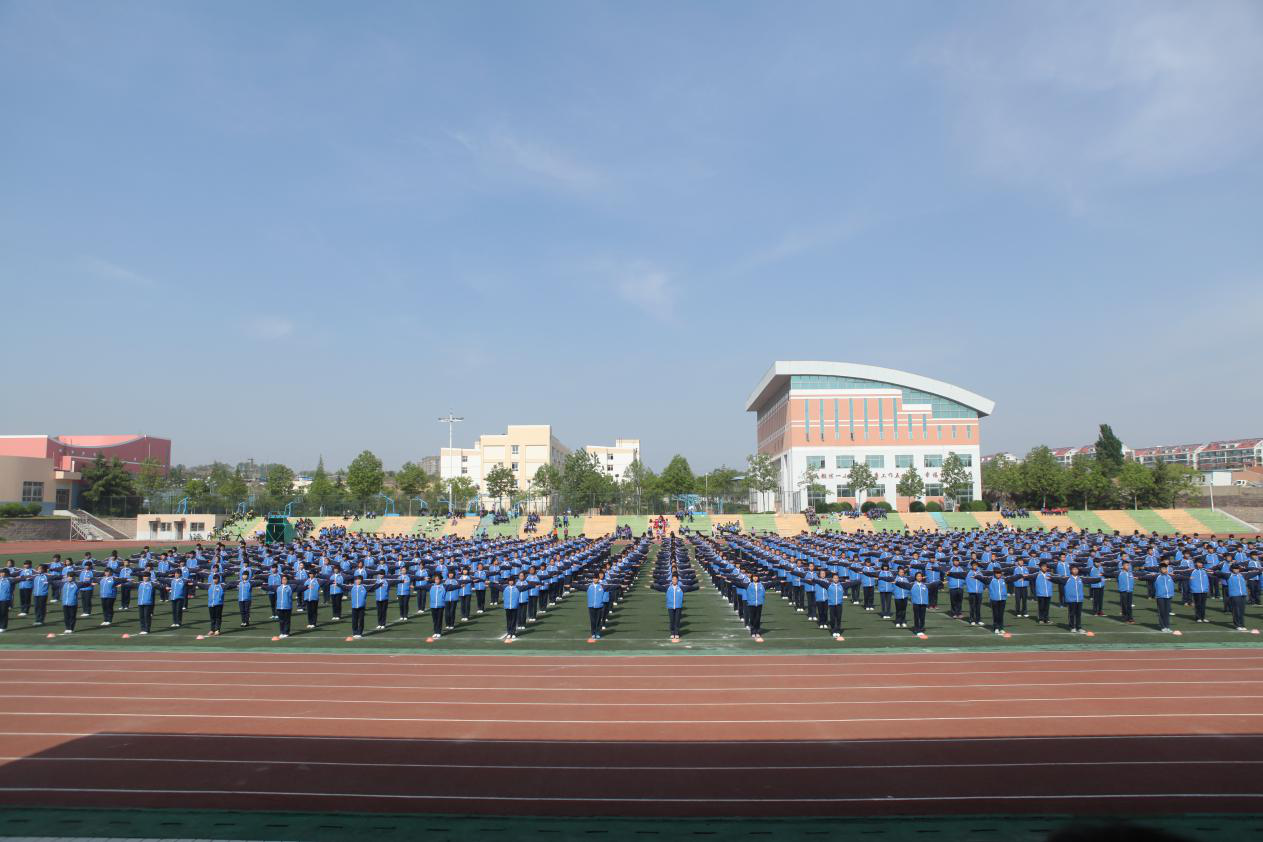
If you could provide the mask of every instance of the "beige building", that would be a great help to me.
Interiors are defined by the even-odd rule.
[[[597,445],[588,445],[583,449],[594,457],[600,465],[603,471],[616,482],[621,482],[625,476],[628,468],[632,463],[640,459],[640,439],[616,439],[613,446]]]
[[[0,503],[40,503],[43,514],[51,514],[55,510],[64,510],[72,507],[74,482],[82,478],[80,472],[57,469],[53,458],[18,456],[0,456]]]
[[[220,515],[206,514],[143,514],[136,517],[136,540],[171,542],[203,540],[209,537],[226,518]]]
[[[476,484],[480,492],[486,492],[486,475],[493,467],[502,466],[509,468],[516,475],[519,489],[526,490],[539,468],[548,463],[560,468],[570,450],[552,434],[551,425],[509,425],[505,434],[483,434],[471,448],[442,448],[440,454],[440,475],[443,481],[464,475]]]

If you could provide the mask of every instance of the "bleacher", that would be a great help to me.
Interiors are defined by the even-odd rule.
[[[1203,524],[1203,531],[1209,531],[1221,534],[1236,534],[1249,533],[1255,531],[1243,522],[1221,511],[1204,508],[1195,508],[1186,510],[1189,515]]]
[[[618,521],[617,516],[601,515],[588,516],[583,519],[583,535],[589,538],[599,538],[615,531]]]
[[[971,512],[942,512],[942,518],[949,529],[978,529],[981,525]]]
[[[1131,510],[1100,510],[1095,513],[1110,531],[1117,531],[1125,535],[1130,535],[1137,531],[1143,532],[1147,531],[1132,516]]]
[[[801,514],[778,514],[774,516],[775,527],[775,531],[782,536],[794,536],[809,529],[805,515]]]
[[[1067,512],[1066,516],[1073,523],[1076,528],[1094,531],[1099,530],[1112,533],[1113,529],[1096,512],[1071,509]]]
[[[776,515],[769,513],[760,513],[758,514],[745,514],[741,515],[742,522],[744,531],[749,532],[768,533],[777,533]]]

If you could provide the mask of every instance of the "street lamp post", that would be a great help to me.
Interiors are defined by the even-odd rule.
[[[453,434],[454,424],[463,421],[463,417],[458,417],[449,412],[448,416],[439,418],[439,423],[447,423],[449,427],[449,441],[448,456],[449,460],[452,458],[453,442]],[[454,470],[449,462],[449,514],[454,514]]]

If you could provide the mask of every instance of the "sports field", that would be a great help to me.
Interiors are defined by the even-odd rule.
[[[1106,595],[1106,617],[1084,616],[1084,626],[1093,636],[1070,634],[1064,626],[1039,626],[1031,619],[1009,617],[1010,638],[998,638],[989,627],[976,627],[945,617],[943,608],[929,612],[927,639],[920,640],[874,613],[849,604],[844,609],[845,641],[838,642],[772,594],[764,611],[765,642],[755,644],[731,607],[704,576],[699,578],[700,590],[687,594],[681,643],[668,641],[663,594],[649,589],[651,570],[648,564],[641,571],[636,587],[613,613],[606,635],[596,644],[587,643],[588,619],[582,593],[573,593],[510,644],[512,653],[561,654],[738,654],[994,648],[1009,650],[1037,647],[1100,648],[1114,646],[1263,645],[1263,637],[1234,631],[1225,614],[1211,611],[1209,624],[1193,624],[1190,607],[1174,606],[1176,636],[1159,632],[1152,601],[1137,594],[1134,626],[1118,620],[1117,596],[1111,585]],[[502,612],[492,608],[428,645],[429,615],[416,613],[406,622],[399,621],[397,604],[391,603],[389,628],[374,632],[371,622],[362,640],[348,641],[350,619],[332,622],[328,606],[322,606],[319,628],[306,630],[305,617],[295,616],[293,633],[286,641],[276,641],[277,624],[268,620],[266,598],[256,597],[251,627],[239,627],[235,605],[228,603],[221,637],[200,639],[210,626],[203,592],[190,603],[182,629],[170,628],[170,608],[159,603],[151,635],[140,637],[136,610],[116,612],[113,626],[101,629],[99,616],[80,618],[75,634],[62,635],[60,606],[51,605],[45,625],[36,628],[30,618],[11,617],[9,630],[0,636],[0,645],[46,648],[121,648],[133,650],[176,647],[218,650],[424,652],[438,654],[505,654]],[[1249,606],[1246,617],[1252,629],[1263,625],[1263,607]],[[21,555],[39,563],[39,555]],[[1054,621],[1065,618],[1054,608]]]

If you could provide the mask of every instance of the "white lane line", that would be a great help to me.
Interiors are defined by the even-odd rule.
[[[1232,679],[1218,680],[1196,679],[1192,680],[1144,680],[1087,682],[1083,681],[1045,682],[906,684],[840,684],[832,685],[812,684],[741,688],[743,693],[769,693],[782,692],[858,690],[972,689],[977,688],[1090,687],[1123,686],[1129,687],[1197,685],[1244,685],[1263,684],[1263,679]],[[559,685],[549,686],[519,686],[436,685],[432,684],[393,685],[373,684],[362,686],[349,686],[341,688],[369,692],[395,690],[420,690],[434,692],[470,691],[485,692],[616,692],[639,693],[730,693],[732,688],[672,687],[644,687],[638,688]],[[23,679],[23,686],[64,686],[85,687],[140,686],[172,687],[171,681],[148,681],[82,680],[56,681]],[[328,688],[327,683],[262,683],[252,682],[245,686],[253,688]],[[224,682],[194,682],[180,681],[180,687],[225,687]]]
[[[321,715],[321,722],[340,721],[360,723],[381,722],[401,723],[526,724],[536,725],[597,724],[678,725],[701,726],[724,724],[840,724],[851,723],[980,721],[978,716],[820,718],[792,719],[708,719],[702,720],[644,719],[569,719],[563,718],[523,719],[455,717],[346,717]],[[74,711],[41,711],[22,714],[28,721],[41,717],[84,717],[141,719],[250,720],[255,721],[276,720],[293,722],[298,715],[173,713]],[[1263,717],[1263,712],[1234,713],[1187,711],[1164,713],[1075,714],[1009,715],[988,716],[985,721],[1066,720],[1160,719],[1179,718],[1215,719],[1220,718]]]
[[[0,736],[104,739],[129,738],[178,738],[182,740],[222,740],[315,741],[450,744],[463,746],[512,745],[524,744],[541,745],[625,747],[629,745],[678,746],[687,744],[677,740],[642,739],[634,742],[601,740],[498,739],[494,738],[402,737],[302,735],[266,735],[206,733],[194,734],[159,732],[88,731],[82,732],[0,731]],[[965,738],[935,737],[881,738],[824,738],[815,740],[774,739],[770,740],[742,739],[739,746],[754,745],[808,747],[869,746],[875,744],[929,743],[933,744],[962,743],[977,747],[985,747],[1000,743],[1022,742],[1099,741],[1153,741],[1155,736],[1150,734],[1132,735],[1079,735],[975,737]],[[1161,735],[1161,740],[1205,740],[1238,742],[1263,740],[1263,734],[1226,734],[1213,732],[1196,734],[1178,733]],[[727,746],[733,744],[717,741],[703,741],[712,746]]]
[[[333,704],[427,706],[460,706],[464,708],[479,706],[504,707],[616,707],[678,708],[884,705],[944,705],[1010,703],[1132,702],[1177,700],[1195,702],[1210,702],[1263,699],[1263,694],[1217,695],[1182,695],[1010,697],[954,699],[926,698],[905,699],[889,698],[862,700],[831,699],[827,700],[654,702],[566,700],[560,701],[490,701],[478,699],[411,700],[403,699],[346,700],[329,697],[310,698],[166,696],[102,695],[79,693],[74,696],[73,701],[184,702],[208,703],[293,704],[315,704],[327,702]],[[62,694],[0,694],[0,699],[70,701]]]
[[[626,765],[614,763],[595,765],[416,763],[255,759],[226,759],[81,756],[0,756],[0,762],[86,762],[244,765],[265,767],[284,766],[356,767],[402,769],[530,770],[599,772],[606,771],[724,772],[729,771],[827,771],[975,769],[1049,767],[1048,761],[990,763],[910,764],[850,764],[746,765],[696,766]],[[1055,762],[1056,767],[1087,767],[1263,765],[1263,760],[1172,760],[1163,758],[1152,760]]]
[[[1079,800],[1209,798],[1263,800],[1263,792],[1229,793],[1214,792],[1182,793],[1175,792],[1048,794],[1044,793],[1010,794],[919,796],[829,797],[810,798],[722,797],[687,798],[671,796],[636,797],[622,796],[599,797],[583,796],[448,795],[357,793],[294,790],[288,791],[253,791],[206,789],[158,789],[67,787],[51,785],[42,787],[0,787],[0,792],[35,793],[138,795],[199,795],[230,796],[238,800],[250,797],[313,797],[359,799],[484,802],[641,803],[669,803],[710,804],[715,803],[758,804],[873,803],[968,801]]]

